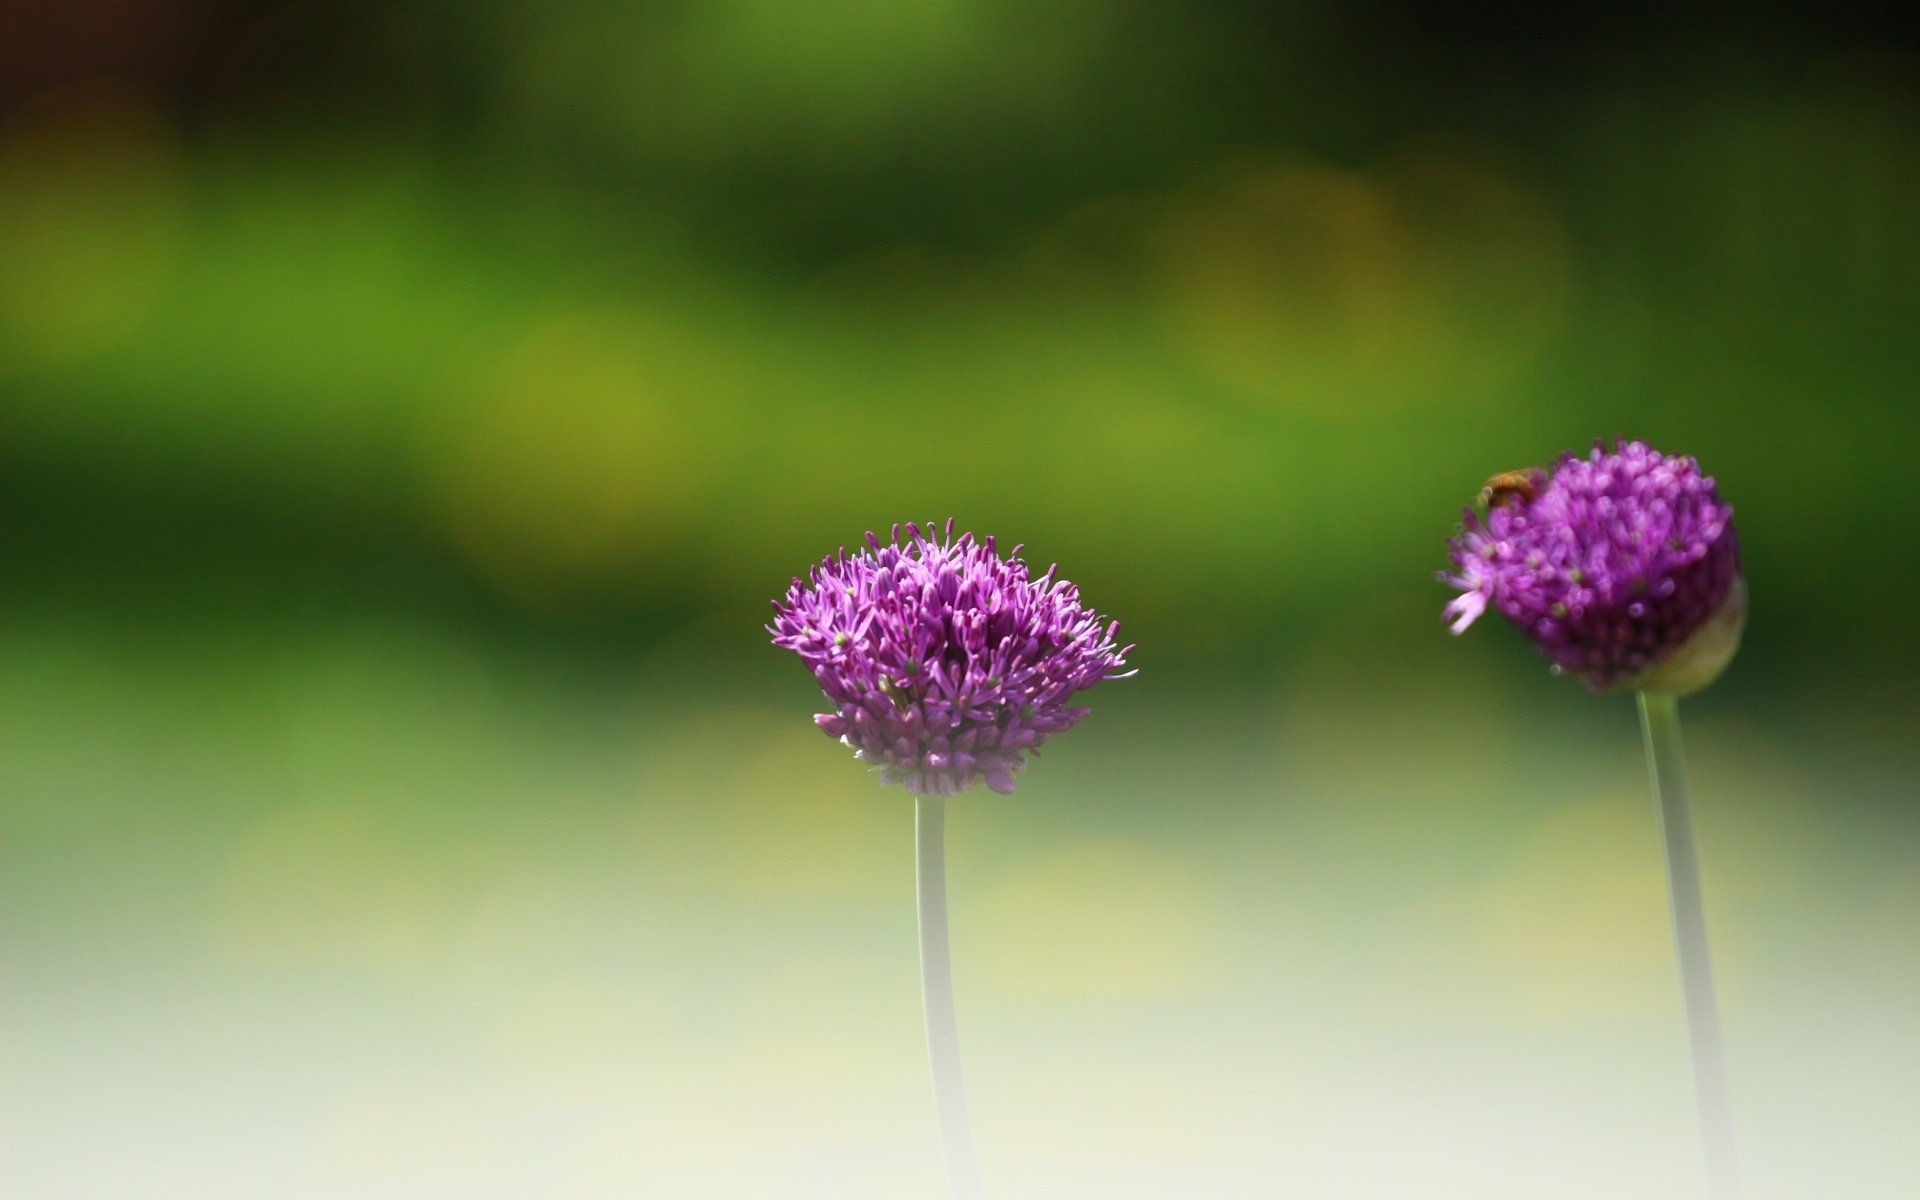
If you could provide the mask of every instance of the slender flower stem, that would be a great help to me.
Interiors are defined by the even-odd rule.
[[[916,866],[921,974],[927,1039],[942,1145],[953,1200],[978,1200],[981,1185],[974,1153],[959,1051],[948,937],[944,843],[944,797],[919,794],[916,798]]]
[[[1639,692],[1639,706],[1657,808],[1660,813],[1673,928],[1690,1038],[1694,1086],[1711,1196],[1716,1200],[1736,1200],[1739,1194],[1724,1049],[1707,941],[1698,867],[1694,851],[1677,699],[1674,695]]]

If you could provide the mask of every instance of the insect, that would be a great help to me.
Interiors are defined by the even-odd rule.
[[[1531,502],[1546,481],[1545,471],[1530,467],[1498,473],[1490,478],[1478,493],[1477,504],[1488,511],[1516,501],[1523,503]]]

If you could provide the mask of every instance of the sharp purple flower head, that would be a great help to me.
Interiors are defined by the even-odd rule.
[[[955,537],[950,519],[943,536],[932,527],[895,526],[890,545],[869,532],[866,547],[827,558],[791,585],[769,630],[776,645],[796,652],[813,672],[833,710],[815,716],[816,725],[880,769],[883,784],[899,784],[911,793],[950,796],[983,781],[995,792],[1010,793],[1029,753],[1088,714],[1068,703],[1076,693],[1119,674],[1132,647],[1115,645],[1116,626],[1081,605],[1077,588],[1050,569],[1033,579],[1017,548],[1002,559],[992,538]]]
[[[1463,592],[1444,611],[1457,635],[1491,607],[1527,635],[1560,672],[1580,675],[1596,692],[1624,686],[1683,695],[1707,685],[1721,672],[1737,647],[1747,608],[1732,511],[1692,457],[1663,455],[1641,442],[1617,441],[1611,452],[1599,442],[1588,456],[1563,455],[1551,472],[1510,472],[1491,481],[1481,495],[1490,508],[1483,519],[1468,509],[1463,530],[1448,542],[1454,570],[1440,579]]]

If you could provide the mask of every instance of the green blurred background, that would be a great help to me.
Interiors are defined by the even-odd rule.
[[[1140,650],[1011,798],[968,797],[950,828],[961,1025],[988,1185],[996,1196],[1691,1197],[1700,1187],[1655,836],[1631,704],[1554,678],[1510,629],[1444,635],[1441,543],[1483,478],[1620,432],[1699,457],[1737,508],[1754,604],[1746,650],[1717,687],[1687,705],[1700,838],[1752,1195],[1908,1198],[1920,1173],[1920,808],[1913,777],[1920,254],[1920,65],[1888,16],[1775,2],[1725,18],[1656,8],[932,0],[282,4],[259,0],[11,0],[0,11],[0,1184],[7,1197],[896,1197],[941,1195],[913,960],[910,809],[812,728],[812,680],[763,637],[768,601],[813,559],[897,520],[947,517],[1055,562]]]

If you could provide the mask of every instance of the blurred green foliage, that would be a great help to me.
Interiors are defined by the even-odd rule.
[[[242,603],[234,577],[388,578],[364,603],[490,608],[508,631],[587,623],[630,649],[689,616],[771,592],[811,557],[894,519],[952,514],[1064,560],[1121,614],[1149,624],[1157,664],[1283,654],[1300,625],[1431,571],[1452,515],[1485,475],[1622,432],[1699,455],[1740,507],[1757,597],[1752,670],[1871,662],[1916,648],[1905,613],[1919,558],[1901,551],[1917,417],[1907,399],[1920,275],[1920,159],[1907,61],[1831,35],[1669,63],[1656,49],[1539,77],[1569,50],[1536,25],[1508,57],[1462,57],[1473,31],[1441,28],[1427,45],[1339,40],[1388,28],[1383,15],[1106,12],[972,0],[799,9],[727,0],[625,13],[607,5],[173,8],[143,8],[172,38],[114,74],[90,68],[84,33],[15,38],[13,57],[69,74],[16,96],[0,117],[0,481],[15,525],[6,601],[16,608],[88,571],[102,611],[142,588]]]

